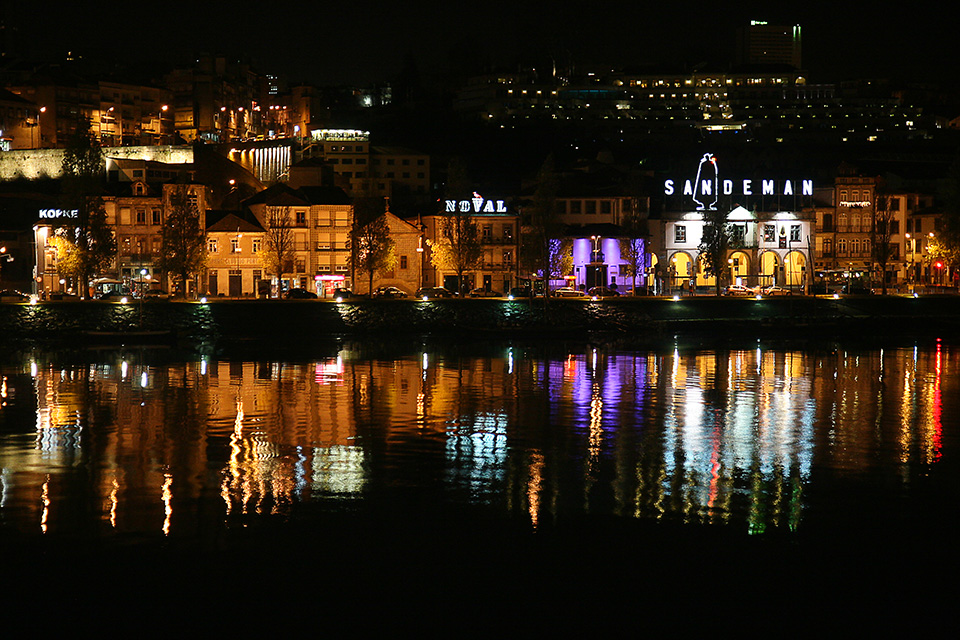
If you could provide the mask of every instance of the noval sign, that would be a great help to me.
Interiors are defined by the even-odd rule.
[[[445,200],[445,207],[444,211],[450,213],[457,212],[466,213],[470,212],[475,213],[506,213],[507,209],[503,200],[487,200],[474,191],[473,198],[466,200]]]
[[[688,179],[682,182],[682,195],[690,197],[697,205],[696,210],[716,210],[719,195],[766,196],[813,196],[813,181],[809,179],[795,180],[747,179],[740,180],[720,179],[716,158],[710,153],[705,153],[699,163],[696,178],[692,180]],[[664,183],[664,195],[671,196],[677,194],[678,184],[674,179],[666,179]]]

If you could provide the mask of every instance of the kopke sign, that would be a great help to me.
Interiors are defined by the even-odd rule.
[[[813,196],[813,181],[808,179],[799,180],[747,179],[740,180],[720,179],[716,159],[713,154],[705,153],[700,161],[695,179],[682,181],[682,195],[691,198],[697,205],[696,210],[716,210],[719,195],[764,196]],[[664,195],[669,196],[675,195],[678,187],[677,181],[668,178],[664,183]]]
[[[78,216],[78,210],[76,209],[67,210],[61,209],[39,209],[39,219],[58,219],[65,218],[76,219]]]
[[[506,213],[507,209],[503,200],[487,200],[482,197],[478,193],[474,192],[472,198],[468,200],[445,200],[445,212],[478,213]]]

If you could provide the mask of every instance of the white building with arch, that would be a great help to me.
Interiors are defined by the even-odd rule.
[[[742,284],[749,287],[776,285],[802,293],[809,290],[813,266],[811,248],[815,246],[815,214],[811,211],[751,211],[737,205],[725,215],[733,241],[727,252],[727,265],[721,277],[721,285]],[[700,246],[706,224],[703,211],[665,212],[661,217],[659,246],[656,250],[657,277],[660,290],[664,293],[692,288],[707,289],[715,286],[715,277],[707,274],[701,257]]]

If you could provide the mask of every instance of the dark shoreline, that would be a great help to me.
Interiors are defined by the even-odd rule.
[[[0,305],[1,344],[6,348],[119,346],[124,345],[165,345],[208,350],[235,347],[303,349],[320,342],[335,340],[438,340],[455,342],[493,340],[563,340],[660,344],[679,335],[688,339],[791,339],[949,337],[960,328],[960,296],[944,295],[914,298],[902,296],[788,297],[759,300],[740,298],[691,297],[675,300],[668,298],[627,298],[590,301],[571,299],[510,301],[493,299],[422,301],[398,300],[362,300],[354,302],[302,301],[220,300],[204,304],[192,302],[156,302],[127,304],[87,302]]]

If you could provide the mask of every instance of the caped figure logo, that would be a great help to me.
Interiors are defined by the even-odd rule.
[[[696,178],[694,185],[694,192],[692,198],[698,205],[697,210],[700,211],[707,209],[712,210],[716,210],[716,205],[718,198],[718,170],[715,157],[710,153],[705,153],[700,161]]]

